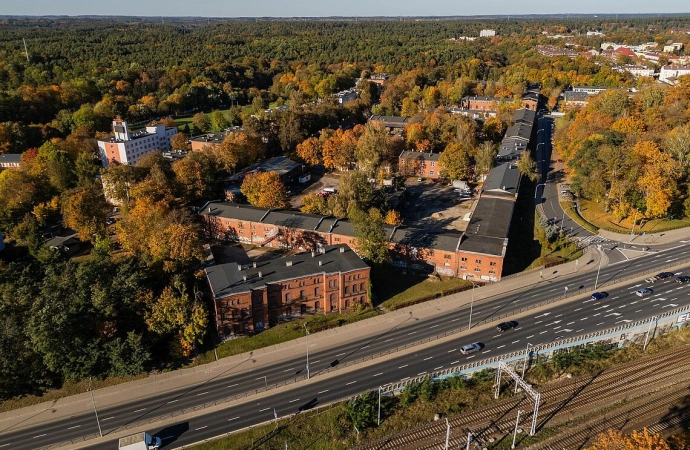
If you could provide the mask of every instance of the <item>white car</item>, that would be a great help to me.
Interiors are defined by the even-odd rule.
[[[653,292],[651,289],[647,288],[643,288],[638,290],[634,293],[638,296],[641,297],[647,296],[652,294]]]
[[[480,343],[473,343],[471,344],[465,345],[461,347],[460,352],[464,355],[466,355],[474,353],[480,350],[481,350],[482,346]]]

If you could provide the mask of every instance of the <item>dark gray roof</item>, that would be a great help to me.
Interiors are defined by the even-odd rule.
[[[325,220],[324,216],[290,211],[283,211],[271,210],[263,221],[263,223],[272,224],[285,227],[295,228],[312,231],[316,230],[323,220]]]
[[[409,117],[388,116],[378,115],[372,115],[369,119],[369,121],[377,121],[382,122],[384,126],[394,128],[403,128],[409,121]]]
[[[234,218],[240,220],[252,221],[257,222],[261,222],[262,219],[270,210],[262,208],[257,208],[252,206],[226,202],[211,202],[202,209],[198,214],[209,216],[213,216],[227,218]]]
[[[210,132],[194,137],[190,139],[191,141],[200,142],[221,143],[229,134],[236,133],[244,133],[244,129],[238,126],[234,126],[225,130],[221,132]]]
[[[427,229],[411,228],[402,228],[398,227],[393,235],[392,241],[399,244],[419,248],[425,248],[442,250],[452,252],[456,252],[462,233],[460,232],[447,231],[439,232],[431,232]]]
[[[248,173],[254,171],[271,172],[275,172],[281,175],[283,175],[301,166],[302,165],[283,156],[274,157],[262,162],[256,163],[246,168],[228,179],[232,180],[242,178]]]
[[[356,235],[353,224],[349,220],[339,219],[338,220],[334,220],[328,225],[330,231],[321,231],[324,232],[329,232],[342,235],[355,237]],[[319,232],[323,229],[319,228]]]
[[[508,128],[505,134],[505,138],[511,138],[522,139],[529,142],[531,136],[532,130],[532,126],[521,122],[517,122]]]
[[[45,242],[45,245],[50,248],[63,246],[68,247],[80,243],[80,240],[74,236],[56,236]]]
[[[21,162],[21,154],[16,154],[6,153],[4,154],[0,154],[0,163],[16,164]]]
[[[438,161],[441,154],[437,153],[416,152],[410,151],[403,151],[398,158],[407,159],[416,159],[424,161]]]
[[[515,159],[519,157],[523,151],[527,149],[528,142],[521,139],[509,138],[504,138],[501,144],[497,157],[501,159]]]
[[[489,173],[482,188],[484,192],[497,191],[508,193],[512,197],[516,194],[519,184],[520,174],[517,168],[517,164],[512,162],[505,162],[493,168]]]
[[[513,119],[515,123],[521,122],[527,124],[531,126],[533,125],[536,118],[536,112],[532,110],[526,109],[517,109],[514,114]]]
[[[507,238],[499,238],[477,235],[465,235],[462,240],[459,247],[460,251],[499,256],[504,256],[507,243]]]
[[[477,235],[504,239],[508,237],[509,229],[515,203],[512,199],[505,199],[487,196],[481,196],[478,201],[469,224],[466,230],[468,236]]]
[[[261,289],[266,285],[313,275],[343,273],[368,268],[367,264],[352,250],[347,245],[325,246],[325,254],[315,253],[315,257],[309,252],[272,260],[257,262],[256,267],[250,266],[243,270],[238,270],[238,264],[232,263],[218,265],[204,269],[215,299],[226,297],[230,295],[248,292],[254,289]],[[291,265],[286,264],[291,261]]]
[[[585,92],[566,91],[562,94],[564,94],[564,99],[567,101],[575,101],[582,102],[586,101],[589,97],[589,95]]]

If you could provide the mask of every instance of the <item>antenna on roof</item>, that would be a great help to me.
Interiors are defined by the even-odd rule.
[[[22,38],[25,51],[25,55],[28,63],[30,62],[26,42],[24,38]]]

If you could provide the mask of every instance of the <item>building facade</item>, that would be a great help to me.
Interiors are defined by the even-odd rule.
[[[156,151],[164,152],[171,150],[171,137],[177,133],[177,127],[166,128],[165,125],[159,124],[145,127],[145,129],[133,132],[129,131],[127,123],[119,119],[113,119],[113,128],[114,136],[108,139],[102,140],[98,140],[98,145],[103,166],[106,166],[111,163],[134,165],[142,157],[149,153]]]
[[[4,154],[0,154],[0,171],[7,169],[11,169],[15,170],[20,168],[21,164],[21,154],[11,154],[8,153]]]
[[[284,321],[310,314],[339,313],[361,307],[370,303],[369,292],[370,269],[348,245],[322,246],[313,251],[273,260],[244,265],[234,263],[217,265],[204,269],[214,298],[214,312],[220,338],[262,331]]]
[[[433,179],[438,179],[441,175],[442,168],[439,162],[440,154],[436,153],[406,151],[402,151],[398,159],[398,171],[408,176],[415,176]]]
[[[672,66],[668,65],[661,68],[660,73],[659,80],[670,84],[674,84],[678,77],[688,75],[690,75],[690,66]]]

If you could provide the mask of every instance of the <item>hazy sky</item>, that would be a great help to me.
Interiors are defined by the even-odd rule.
[[[573,1],[537,0],[526,2],[511,0],[339,0],[151,0],[136,1],[130,0],[109,1],[87,0],[0,0],[0,15],[115,15],[138,16],[270,17],[339,16],[428,16],[518,14],[589,13],[675,13],[690,12],[690,2],[686,0],[605,0],[577,0]]]

